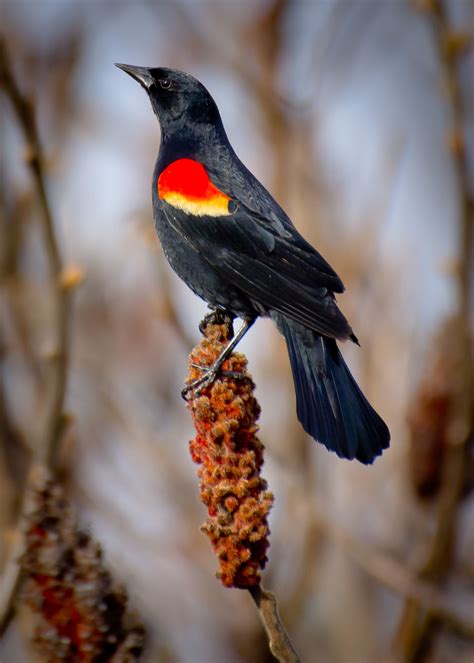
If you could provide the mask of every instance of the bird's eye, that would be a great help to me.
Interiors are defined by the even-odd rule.
[[[170,89],[172,85],[172,81],[168,78],[163,78],[165,79],[160,79],[159,82],[161,88],[166,90]]]

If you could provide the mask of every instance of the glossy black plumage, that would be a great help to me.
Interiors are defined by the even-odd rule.
[[[342,281],[320,254],[299,234],[289,218],[268,192],[238,159],[226,136],[216,104],[202,84],[188,74],[164,68],[150,69],[118,65],[138,81],[147,91],[161,126],[161,145],[153,177],[153,204],[156,228],[165,254],[172,267],[193,291],[214,307],[223,308],[246,320],[252,320],[259,316],[271,317],[286,339],[295,385],[298,417],[308,434],[342,457],[370,463],[389,445],[389,430],[365,398],[350,373],[337,347],[336,340],[356,339],[347,321],[336,305],[334,294],[344,292]],[[158,193],[159,178],[169,166],[181,159],[192,160],[203,166],[213,187],[230,199],[227,212],[223,215],[191,213]]]

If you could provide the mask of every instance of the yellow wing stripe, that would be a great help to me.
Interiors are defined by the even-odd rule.
[[[187,213],[197,216],[209,216],[216,217],[230,214],[228,207],[230,198],[223,194],[218,194],[204,199],[200,199],[184,195],[182,193],[174,191],[167,191],[161,196],[167,203]]]

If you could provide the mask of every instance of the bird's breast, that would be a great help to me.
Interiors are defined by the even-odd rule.
[[[165,201],[170,205],[195,216],[224,216],[230,214],[229,207],[230,197],[218,189],[212,182],[204,166],[197,161],[187,158],[182,158],[172,162],[159,175],[157,185],[159,198]]]

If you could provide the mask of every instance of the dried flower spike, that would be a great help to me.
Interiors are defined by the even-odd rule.
[[[247,360],[241,353],[233,353],[223,366],[221,373],[214,383],[189,399],[188,405],[198,434],[190,443],[191,457],[202,467],[198,470],[201,500],[208,508],[208,518],[202,529],[207,535],[219,561],[220,569],[217,576],[226,587],[248,588],[260,584],[260,570],[265,567],[269,533],[267,517],[273,502],[273,495],[266,491],[267,483],[260,475],[264,448],[257,436],[257,420],[260,413],[259,405],[253,395],[254,385],[247,371]],[[193,365],[208,366],[213,363],[232,336],[232,321],[218,312],[205,317],[201,327],[203,338],[191,353],[188,384],[202,375],[201,371]]]
[[[425,374],[420,381],[408,412],[408,421],[410,448],[410,470],[413,487],[420,498],[436,497],[442,482],[446,455],[449,445],[456,444],[460,436],[457,432],[459,415],[456,409],[456,404],[462,401],[462,367],[467,359],[463,356],[462,347],[456,341],[456,333],[461,323],[458,317],[453,317],[444,321],[439,332],[435,338]]]
[[[30,506],[27,518],[25,536],[26,550],[21,560],[22,571],[25,577],[23,599],[38,619],[34,639],[34,643],[41,655],[50,663],[68,662],[103,663],[132,663],[139,660],[144,640],[144,628],[127,614],[127,596],[124,590],[115,585],[109,572],[105,569],[101,549],[88,533],[78,529],[71,506],[65,498],[61,487],[41,472],[34,480],[29,495]]]

